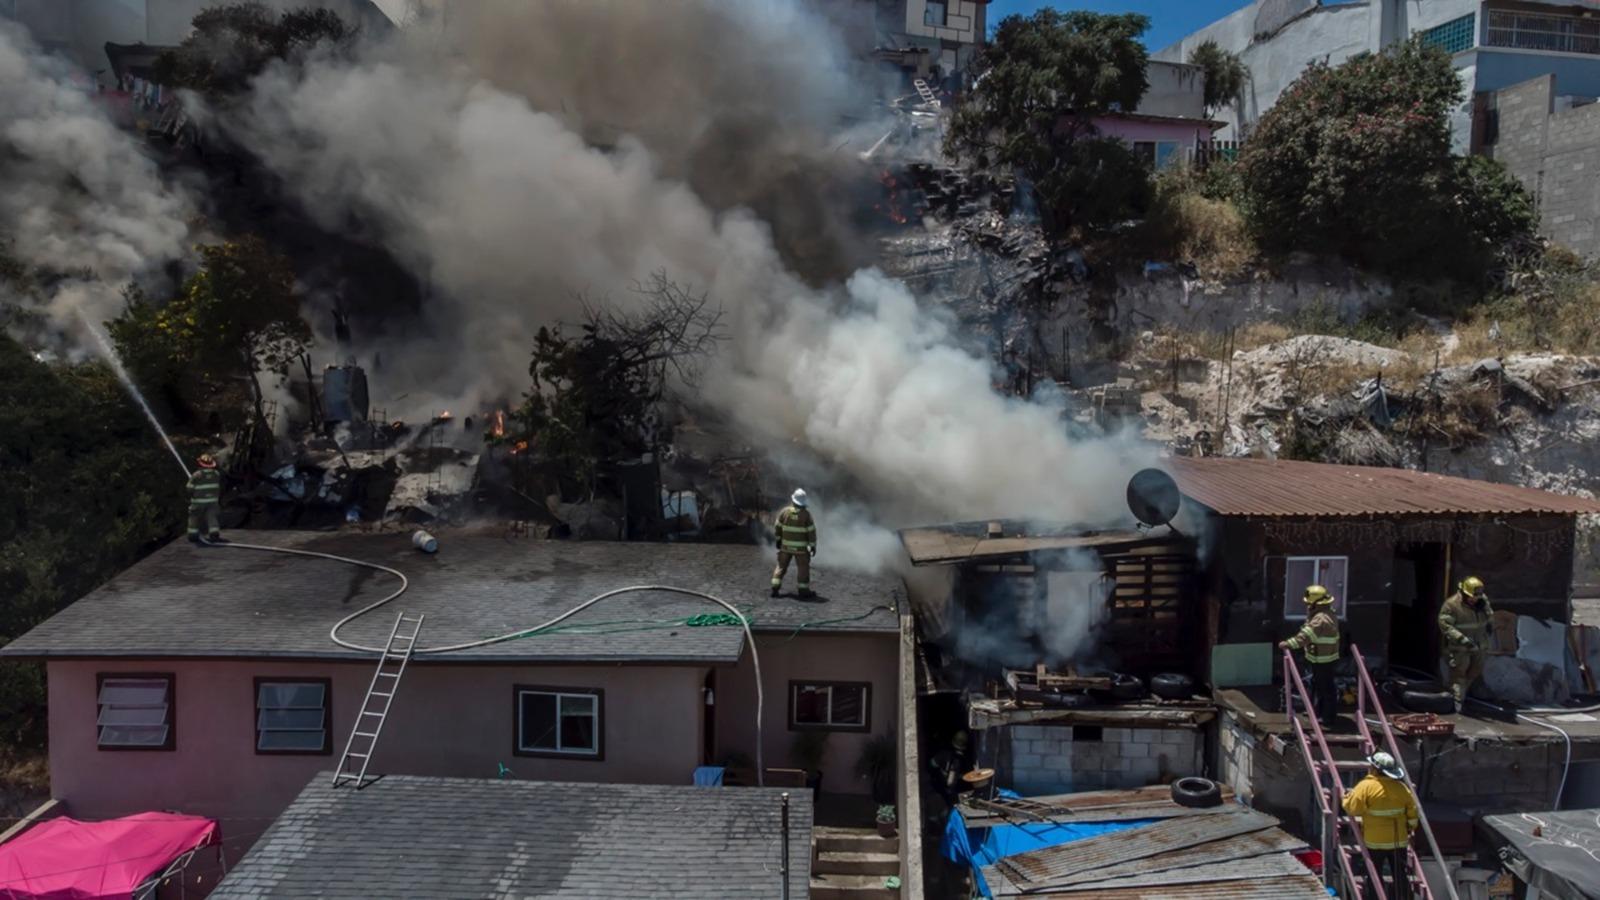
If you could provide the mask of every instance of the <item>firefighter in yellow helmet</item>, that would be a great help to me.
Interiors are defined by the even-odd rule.
[[[1474,575],[1460,581],[1457,591],[1445,600],[1437,617],[1443,641],[1442,667],[1449,682],[1457,713],[1461,711],[1464,698],[1481,675],[1486,661],[1493,613],[1483,581]]]
[[[1344,795],[1343,808],[1346,814],[1360,819],[1362,839],[1380,873],[1387,868],[1393,880],[1392,887],[1387,893],[1388,897],[1404,900],[1410,896],[1408,850],[1410,839],[1420,820],[1416,799],[1404,780],[1404,771],[1391,754],[1378,750],[1368,758],[1369,772],[1361,781]]]
[[[211,454],[205,453],[198,458],[196,467],[187,482],[190,497],[187,534],[190,541],[198,544],[203,540],[215,543],[221,541],[219,522],[219,512],[222,484],[221,475]]]
[[[809,512],[806,491],[796,488],[791,498],[791,504],[779,513],[774,524],[774,536],[778,546],[777,563],[771,577],[771,596],[779,596],[782,581],[792,559],[796,565],[798,594],[802,599],[813,596],[810,585],[810,562],[816,553],[817,531],[814,520]]]
[[[1338,711],[1338,698],[1333,669],[1340,658],[1340,624],[1334,612],[1334,598],[1324,586],[1314,584],[1306,588],[1302,599],[1307,607],[1307,617],[1304,626],[1292,637],[1278,644],[1279,649],[1302,650],[1311,672],[1313,706],[1319,719],[1325,727],[1335,723]]]

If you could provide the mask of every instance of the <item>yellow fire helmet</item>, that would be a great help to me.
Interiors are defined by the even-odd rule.
[[[1469,576],[1460,582],[1459,587],[1462,593],[1467,596],[1476,599],[1481,597],[1484,592],[1484,584],[1481,579],[1475,576]]]
[[[1303,598],[1305,603],[1309,606],[1315,606],[1333,603],[1333,597],[1325,587],[1315,584],[1306,588]]]

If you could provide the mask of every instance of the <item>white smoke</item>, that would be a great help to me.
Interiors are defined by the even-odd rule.
[[[384,393],[409,394],[416,412],[481,405],[526,390],[530,338],[538,326],[576,317],[580,293],[628,302],[628,285],[657,271],[707,293],[727,311],[733,339],[703,380],[701,399],[725,413],[765,449],[803,448],[859,488],[877,523],[1004,516],[1056,521],[1105,521],[1122,517],[1125,478],[1151,458],[1129,442],[1073,442],[1055,410],[997,396],[989,362],[966,351],[952,323],[923,309],[903,286],[870,269],[832,287],[812,288],[787,265],[769,223],[749,209],[708,200],[707,195],[773,200],[762,184],[771,158],[805,160],[824,171],[838,165],[829,148],[839,133],[841,66],[823,27],[785,2],[473,4],[458,31],[407,35],[403,42],[366,50],[357,61],[327,59],[261,76],[242,120],[231,126],[330,228],[357,216],[429,287],[421,337],[355,348],[366,355],[382,350]],[[892,536],[862,529],[852,506],[822,503],[823,554],[834,562],[868,567],[895,553]],[[743,155],[724,172],[705,171],[706,160]],[[745,134],[737,122],[771,122],[771,130]],[[521,29],[532,15],[546,30]],[[810,198],[839,208],[843,198]],[[730,146],[717,138],[744,134]]]
[[[185,253],[193,211],[184,193],[163,182],[157,167],[128,133],[117,128],[97,104],[93,92],[65,61],[45,55],[20,28],[0,20],[0,208],[0,239],[9,243],[9,253],[28,268],[46,274],[44,310],[61,330],[77,330],[74,314],[81,313],[96,322],[117,312],[123,286]]]

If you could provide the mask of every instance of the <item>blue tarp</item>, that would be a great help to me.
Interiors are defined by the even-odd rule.
[[[984,898],[992,895],[981,874],[981,869],[1002,858],[1100,835],[1141,827],[1160,820],[1146,819],[1096,823],[1052,824],[1048,823],[1010,824],[969,829],[959,810],[951,809],[942,843],[942,854],[953,862],[969,866],[973,872],[975,885]],[[1000,791],[1002,795],[1017,796],[1010,791]]]

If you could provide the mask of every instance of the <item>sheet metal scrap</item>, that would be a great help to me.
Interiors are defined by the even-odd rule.
[[[1029,896],[1051,895],[1069,897],[1073,900],[1241,900],[1326,900],[1328,895],[1318,879],[1309,873],[1242,880],[1203,882],[1154,886],[1148,885],[1094,886],[1084,890],[1046,888],[1028,892]],[[996,896],[1018,896],[1020,892],[1001,888],[995,890]]]
[[[1297,874],[1304,867],[1287,854],[1307,849],[1305,842],[1277,828],[1268,828],[1260,831],[1160,854],[1143,859],[1136,859],[1051,881],[1050,887],[1085,886],[1115,887],[1133,883],[1184,883],[1202,880],[1222,880],[1278,874]]]
[[[992,817],[1015,822],[1050,822],[1054,823],[1119,821],[1135,819],[1230,813],[1237,809],[1232,803],[1232,788],[1222,786],[1224,804],[1215,807],[1201,808],[1182,807],[1171,801],[1170,787],[1162,785],[1137,789],[1088,792],[1012,799],[1004,798],[986,799],[969,795],[962,800],[969,823],[975,826],[986,824],[985,820]]]
[[[1035,885],[1053,884],[1079,874],[1214,842],[1275,827],[1278,823],[1275,818],[1253,810],[1237,807],[1232,815],[1191,816],[1169,819],[1136,829],[1113,833],[1001,859],[995,864],[1010,880]]]

